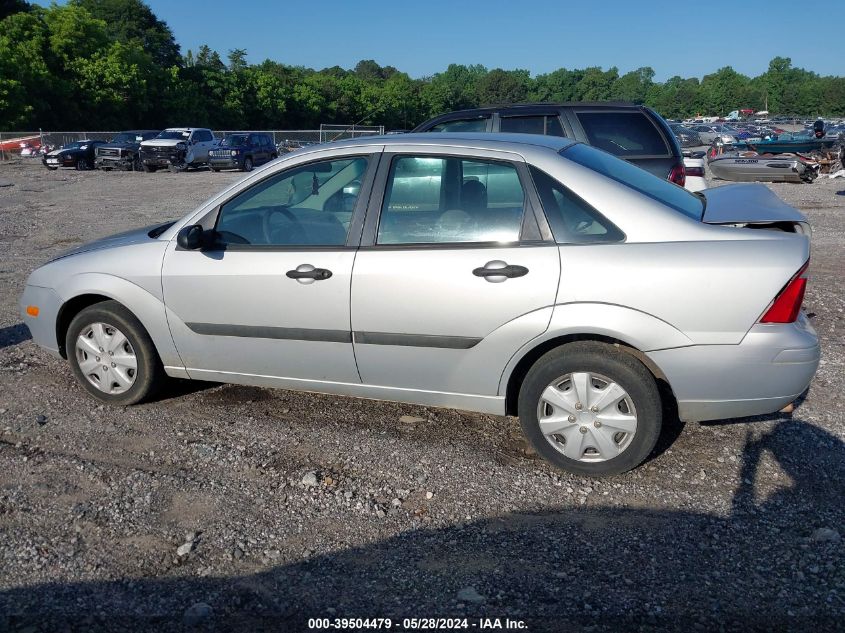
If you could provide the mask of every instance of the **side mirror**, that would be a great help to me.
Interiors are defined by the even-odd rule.
[[[188,250],[195,250],[201,248],[204,244],[205,230],[200,224],[186,226],[182,228],[177,235],[177,243],[179,247]]]

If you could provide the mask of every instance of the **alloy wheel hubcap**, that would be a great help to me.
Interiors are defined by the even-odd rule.
[[[631,397],[621,386],[601,374],[586,372],[573,372],[555,380],[543,390],[538,404],[537,415],[541,433],[552,446],[566,457],[580,462],[602,462],[616,457],[629,447],[637,431],[637,414]]]
[[[88,325],[82,330],[76,340],[75,353],[77,364],[87,380],[101,392],[114,395],[123,393],[132,387],[137,377],[137,360],[135,352],[126,336],[117,328],[109,324],[98,322]]]

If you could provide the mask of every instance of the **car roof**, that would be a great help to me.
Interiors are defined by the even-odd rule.
[[[627,108],[640,109],[644,106],[624,101],[581,101],[577,102],[531,102],[511,104],[488,105],[482,107],[451,111],[438,116],[431,119],[449,116],[475,114],[484,114],[496,111],[528,109],[540,107],[561,107],[565,108],[574,107],[607,108]]]
[[[479,149],[486,149],[517,152],[526,146],[545,148],[557,152],[578,142],[564,137],[543,135],[508,133],[485,133],[481,132],[469,133],[456,132],[446,133],[424,133],[416,133],[370,136],[333,142],[314,146],[308,149],[321,149],[335,147],[384,146],[388,148],[405,145],[455,146]]]

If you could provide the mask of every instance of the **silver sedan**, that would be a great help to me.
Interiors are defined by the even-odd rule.
[[[91,242],[43,265],[31,274],[21,300],[21,312],[37,344],[68,361],[81,386],[98,400],[124,406],[152,397],[167,376],[329,393],[518,416],[529,440],[540,454],[560,468],[589,475],[615,474],[639,465],[655,447],[666,404],[676,408],[681,420],[696,421],[771,413],[791,403],[807,388],[819,363],[819,340],[801,311],[810,247],[807,219],[760,184],[728,185],[695,195],[600,150],[558,137],[432,133],[360,139],[305,148],[258,169],[180,220]]]

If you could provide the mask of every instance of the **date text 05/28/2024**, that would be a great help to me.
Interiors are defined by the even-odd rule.
[[[394,620],[390,618],[308,618],[308,630],[354,630],[367,629],[398,630],[402,631],[421,630],[437,631],[446,630],[527,630],[527,625],[523,620],[506,618],[404,618],[400,620]]]

